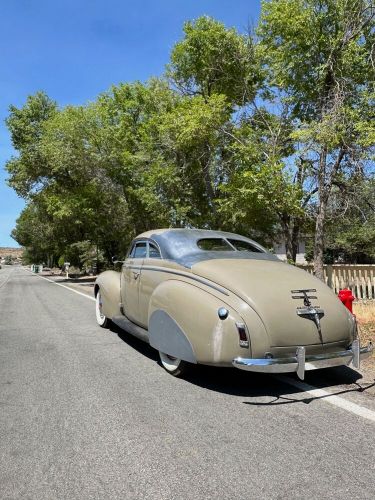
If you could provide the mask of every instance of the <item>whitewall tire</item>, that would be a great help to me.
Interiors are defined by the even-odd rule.
[[[101,327],[105,328],[109,326],[109,319],[103,314],[102,309],[102,299],[101,294],[99,289],[96,296],[96,318],[97,322]]]
[[[159,355],[161,364],[166,371],[175,377],[179,377],[185,375],[189,370],[190,364],[178,358],[173,357],[160,351],[159,350]]]

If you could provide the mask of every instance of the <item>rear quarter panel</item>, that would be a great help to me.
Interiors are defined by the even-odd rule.
[[[153,320],[155,311],[163,311],[177,324],[179,329],[185,335],[191,346],[196,362],[204,364],[231,366],[232,359],[238,356],[248,357],[251,349],[239,347],[239,338],[235,323],[244,321],[234,308],[229,305],[223,298],[219,298],[197,285],[177,279],[170,279],[163,282],[155,289],[150,301],[149,312],[149,326],[150,344],[157,349],[164,350],[160,348],[158,337],[154,330]],[[228,319],[220,320],[218,316],[219,307],[226,307],[229,311]],[[172,351],[165,353],[175,355]]]

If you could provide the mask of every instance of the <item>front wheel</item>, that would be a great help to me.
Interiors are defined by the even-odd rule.
[[[160,351],[159,350],[159,355],[161,363],[164,369],[170,374],[176,377],[181,377],[185,375],[189,370],[191,366],[189,363],[178,358],[169,355]]]
[[[97,322],[101,327],[106,328],[109,326],[109,322],[110,320],[103,314],[102,309],[102,299],[101,295],[100,290],[97,292],[96,299],[96,318]]]

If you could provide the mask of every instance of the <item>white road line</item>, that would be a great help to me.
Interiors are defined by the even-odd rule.
[[[279,380],[297,388],[318,398],[323,398],[322,400],[328,403],[371,421],[375,423],[375,412],[367,408],[330,393],[330,392],[315,387],[300,381],[292,379],[286,376],[280,375],[275,375],[275,379]]]
[[[6,279],[1,283],[0,284],[0,288],[4,286],[9,280],[14,271],[14,269],[12,269]]]
[[[89,299],[95,301],[95,298],[84,293],[78,291],[68,286],[56,282],[45,277],[38,275],[40,274],[35,274],[36,276],[40,278],[48,281],[56,285],[64,288],[73,292]],[[24,270],[26,270],[31,273],[32,272],[27,269]]]

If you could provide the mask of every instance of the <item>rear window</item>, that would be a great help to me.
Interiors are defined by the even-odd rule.
[[[237,251],[246,251],[250,252],[265,253],[260,249],[258,248],[254,245],[249,242],[245,241],[238,240],[232,239],[228,239],[228,240],[232,246],[233,245]]]
[[[210,251],[233,251],[233,249],[224,239],[218,238],[204,238],[206,239],[202,239],[198,240],[197,245],[201,250]]]

